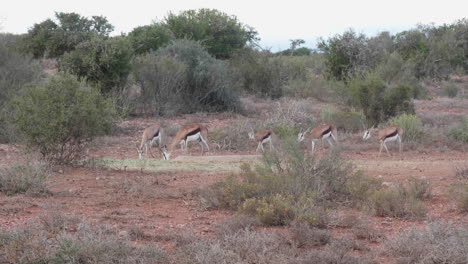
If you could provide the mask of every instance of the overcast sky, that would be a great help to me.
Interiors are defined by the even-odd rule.
[[[149,24],[153,21],[162,19],[170,12],[178,13],[183,10],[205,8],[213,8],[238,17],[241,22],[255,28],[258,32],[261,39],[261,46],[270,48],[274,51],[288,48],[289,40],[299,38],[306,40],[306,46],[313,47],[317,37],[328,37],[341,33],[350,28],[368,35],[374,35],[378,32],[386,30],[393,33],[414,27],[419,23],[427,24],[432,22],[438,25],[445,23],[451,23],[457,20],[468,16],[468,0],[389,0],[385,1],[371,0],[334,0],[306,1],[290,0],[286,1],[258,0],[158,0],[147,1],[141,0],[120,1],[98,0],[81,0],[77,1],[59,0],[42,0],[38,1],[12,0],[4,0],[0,9],[0,32],[24,33],[34,24],[54,16],[54,12],[75,12],[85,16],[100,15],[106,16],[115,27],[115,34],[131,31],[135,27]]]

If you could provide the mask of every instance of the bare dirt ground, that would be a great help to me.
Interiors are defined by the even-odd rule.
[[[137,161],[135,145],[139,141],[141,130],[149,124],[160,120],[139,118],[120,122],[121,130],[114,135],[101,138],[89,149],[89,157],[97,159],[130,160],[128,166],[104,166],[97,164],[79,168],[64,168],[56,170],[47,182],[53,195],[46,197],[32,197],[21,195],[9,197],[0,194],[0,228],[11,228],[25,224],[42,214],[56,212],[83,217],[89,221],[109,225],[125,233],[134,228],[144,231],[145,239],[137,243],[154,243],[169,249],[175,245],[170,241],[161,238],[175,232],[188,232],[205,236],[213,233],[217,225],[233,216],[234,212],[223,210],[203,210],[193,195],[194,190],[221,180],[226,174],[236,170],[241,163],[258,160],[260,156],[255,153],[256,145],[252,142],[252,151],[234,153],[212,150],[204,155],[200,155],[198,146],[191,145],[191,155],[178,155],[170,164],[168,168],[162,169],[158,160],[153,167],[151,161]],[[395,153],[395,147],[391,148],[393,156],[389,157],[384,154],[378,159],[378,144],[375,142],[362,148],[344,148],[343,157],[354,164],[357,169],[362,169],[369,175],[382,178],[387,182],[404,182],[411,176],[419,178],[424,177],[430,181],[433,187],[433,198],[427,202],[429,212],[426,220],[402,220],[386,218],[370,217],[374,227],[389,237],[396,235],[413,226],[423,226],[428,219],[443,219],[460,224],[468,224],[468,215],[457,212],[455,203],[448,196],[450,185],[456,182],[455,174],[456,168],[468,166],[468,153],[454,150],[442,150],[428,146],[423,149],[407,149],[401,154]],[[468,114],[468,108],[456,101],[448,103],[441,99],[430,106],[431,102],[421,102],[417,104],[418,111]],[[211,116],[190,116],[183,118],[165,120],[164,122],[182,124],[190,120],[202,119],[213,128],[229,126],[233,116],[220,114]],[[0,167],[12,165],[23,159],[23,154],[17,147],[9,145],[0,145]],[[349,138],[360,138],[359,134],[346,136],[340,144],[346,145]],[[348,231],[337,229],[336,234]],[[203,169],[207,166],[216,166],[211,169]],[[371,247],[381,247],[378,243]],[[226,168],[220,171],[215,168]]]

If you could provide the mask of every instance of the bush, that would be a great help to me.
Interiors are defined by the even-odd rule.
[[[154,23],[154,24],[137,27],[132,30],[128,35],[129,40],[136,55],[137,54],[143,54],[151,51],[155,51],[161,47],[166,45],[174,38],[172,32],[166,27],[160,23]]]
[[[464,143],[468,143],[468,119],[467,117],[463,117],[461,122],[458,127],[452,128],[449,132],[449,136],[456,140]]]
[[[427,212],[427,207],[417,198],[426,196],[426,193],[417,192],[417,191],[406,188],[402,186],[398,186],[398,188],[384,188],[373,192],[369,199],[369,205],[370,209],[374,215],[382,217],[409,218],[421,218],[425,216]]]
[[[350,82],[351,95],[353,99],[353,104],[362,110],[369,124],[378,124],[400,114],[405,113],[411,114],[414,113],[414,106],[412,102],[412,90],[409,86],[403,85],[399,85],[392,87],[387,86],[378,76],[373,75],[369,75],[364,79],[355,78]]]
[[[187,40],[178,40],[165,47],[139,58],[135,61],[134,74],[136,83],[141,87],[140,100],[146,105],[153,105],[153,107],[144,110],[152,114],[171,115],[189,113],[200,111],[243,111],[237,91],[236,83],[228,65],[224,62],[213,58],[205,51],[199,43]]]
[[[331,123],[339,130],[354,132],[362,131],[365,118],[362,112],[356,111],[352,109],[349,111],[345,111],[343,112],[338,110],[333,107],[328,107],[321,108],[320,114],[322,122],[327,123]]]
[[[125,83],[131,67],[130,63],[132,56],[132,52],[129,41],[122,37],[118,37],[107,39],[95,37],[76,46],[74,50],[66,53],[60,59],[59,68],[63,71],[73,74],[83,79],[100,88],[103,93],[117,92]]]
[[[82,153],[85,143],[91,141],[94,137],[109,132],[116,117],[114,105],[112,101],[104,99],[97,90],[77,81],[75,77],[65,74],[59,74],[49,78],[45,84],[34,84],[27,87],[24,94],[15,98],[12,103],[14,108],[13,121],[20,132],[24,135],[27,146],[32,149],[39,151],[45,159],[53,163],[69,163],[76,160]]]
[[[459,185],[455,185],[450,188],[450,195],[453,200],[455,200],[460,211],[467,213],[468,211],[468,184],[457,184]]]
[[[45,195],[49,193],[46,183],[48,177],[48,173],[43,166],[37,163],[28,163],[24,165],[16,165],[9,168],[3,169],[0,170],[0,192],[8,195],[12,195],[20,193],[24,193],[35,196],[40,195]]]
[[[187,243],[178,246],[175,251],[174,257],[171,263],[201,263],[224,263],[228,264],[243,263],[273,264],[288,263],[295,258],[296,251],[287,242],[285,238],[273,232],[262,232],[245,229],[234,233],[212,239],[198,239],[192,240]]]
[[[39,64],[27,56],[20,55],[16,50],[18,43],[18,37],[13,35],[0,33],[0,142],[7,142],[15,140],[15,132],[13,128],[6,117],[10,114],[9,110],[6,106],[6,103],[10,100],[12,96],[19,94],[23,85],[38,79],[40,71]]]
[[[79,222],[75,224],[65,223],[70,229],[63,229],[59,232],[49,232],[48,228],[39,224],[33,223],[29,223],[26,228],[18,228],[8,231],[0,231],[0,254],[4,260],[10,263],[109,263],[167,263],[164,251],[157,247],[153,246],[134,246],[125,238],[119,238],[115,233],[108,229],[101,227],[95,227],[84,223]]]
[[[396,125],[400,126],[403,130],[404,131],[403,138],[402,140],[408,142],[416,142],[420,141],[422,136],[423,136],[423,128],[421,119],[418,116],[410,114],[403,114],[401,115],[393,118],[389,121],[390,125]]]
[[[290,228],[291,236],[294,246],[299,248],[306,247],[323,246],[330,242],[331,238],[331,234],[328,231],[315,228],[311,228],[309,223],[299,222],[292,223]]]
[[[386,247],[392,256],[396,257],[399,263],[464,263],[468,262],[468,256],[466,250],[468,243],[468,230],[466,225],[458,227],[450,223],[442,222],[433,222],[428,225],[422,230],[413,228],[408,231],[402,232],[395,240],[387,242]]]
[[[448,97],[453,98],[457,96],[459,91],[459,89],[457,85],[453,82],[445,82],[443,85],[444,92]]]
[[[283,146],[275,152],[265,155],[262,166],[253,169],[248,165],[243,165],[241,175],[230,175],[223,182],[212,185],[210,193],[210,200],[215,202],[217,206],[240,210],[255,217],[265,225],[285,225],[294,220],[306,222],[313,226],[326,227],[328,219],[323,204],[334,204],[345,201],[348,196],[346,185],[351,166],[339,158],[339,154],[335,153],[329,154],[320,160],[316,160],[312,157],[304,157],[294,137],[285,139]]]

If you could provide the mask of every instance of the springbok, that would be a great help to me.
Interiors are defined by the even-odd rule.
[[[145,154],[147,154],[152,145],[156,142],[158,142],[158,147],[161,147],[162,139],[162,131],[159,125],[153,125],[149,127],[148,127],[143,131],[141,143],[139,148],[137,144],[137,151],[139,156],[139,160],[143,158],[143,146],[145,149]]]
[[[337,131],[336,127],[330,124],[324,124],[312,129],[313,130],[308,129],[304,132],[300,132],[298,135],[298,142],[302,142],[305,139],[309,139],[311,140],[312,148],[311,152],[314,153],[315,147],[315,142],[319,140],[319,138],[322,142],[322,147],[324,147],[323,140],[326,139],[330,146],[334,146],[333,145],[330,139],[331,137],[338,145],[338,140]]]
[[[404,132],[402,128],[399,126],[389,126],[378,130],[372,126],[372,128],[365,131],[363,136],[363,140],[368,140],[372,135],[373,134],[378,131],[377,135],[380,142],[379,158],[383,147],[386,151],[389,156],[391,156],[386,145],[386,142],[396,141],[399,145],[399,151],[401,154],[402,150],[402,137]]]
[[[268,129],[266,129],[261,131],[260,131],[255,134],[254,133],[252,129],[252,131],[248,133],[249,138],[257,142],[258,143],[257,147],[256,152],[258,152],[260,148],[264,153],[264,149],[263,144],[269,142],[270,146],[270,152],[273,148],[274,149],[272,141],[272,137],[273,133],[272,130]]]
[[[168,150],[166,146],[163,147],[163,160],[169,160],[172,152],[177,145],[180,144],[182,150],[188,151],[188,142],[193,141],[198,141],[202,149],[202,154],[204,151],[204,146],[209,152],[209,147],[207,143],[208,130],[204,125],[198,124],[190,124],[180,129],[176,135],[173,139]]]

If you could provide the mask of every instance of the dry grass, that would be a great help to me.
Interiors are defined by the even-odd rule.
[[[113,231],[105,227],[91,225],[74,218],[56,213],[40,217],[39,221],[30,222],[26,227],[0,232],[0,254],[7,263],[120,263],[166,263],[166,257],[164,252],[159,248],[152,246],[135,246],[129,243],[125,237],[120,237]]]
[[[392,256],[396,257],[399,263],[418,263],[425,264],[448,263],[468,263],[468,256],[467,252],[468,244],[468,230],[466,226],[456,226],[450,223],[444,222],[433,222],[421,230],[414,228],[406,232],[401,233],[395,240],[389,241],[386,245],[387,249]]]

